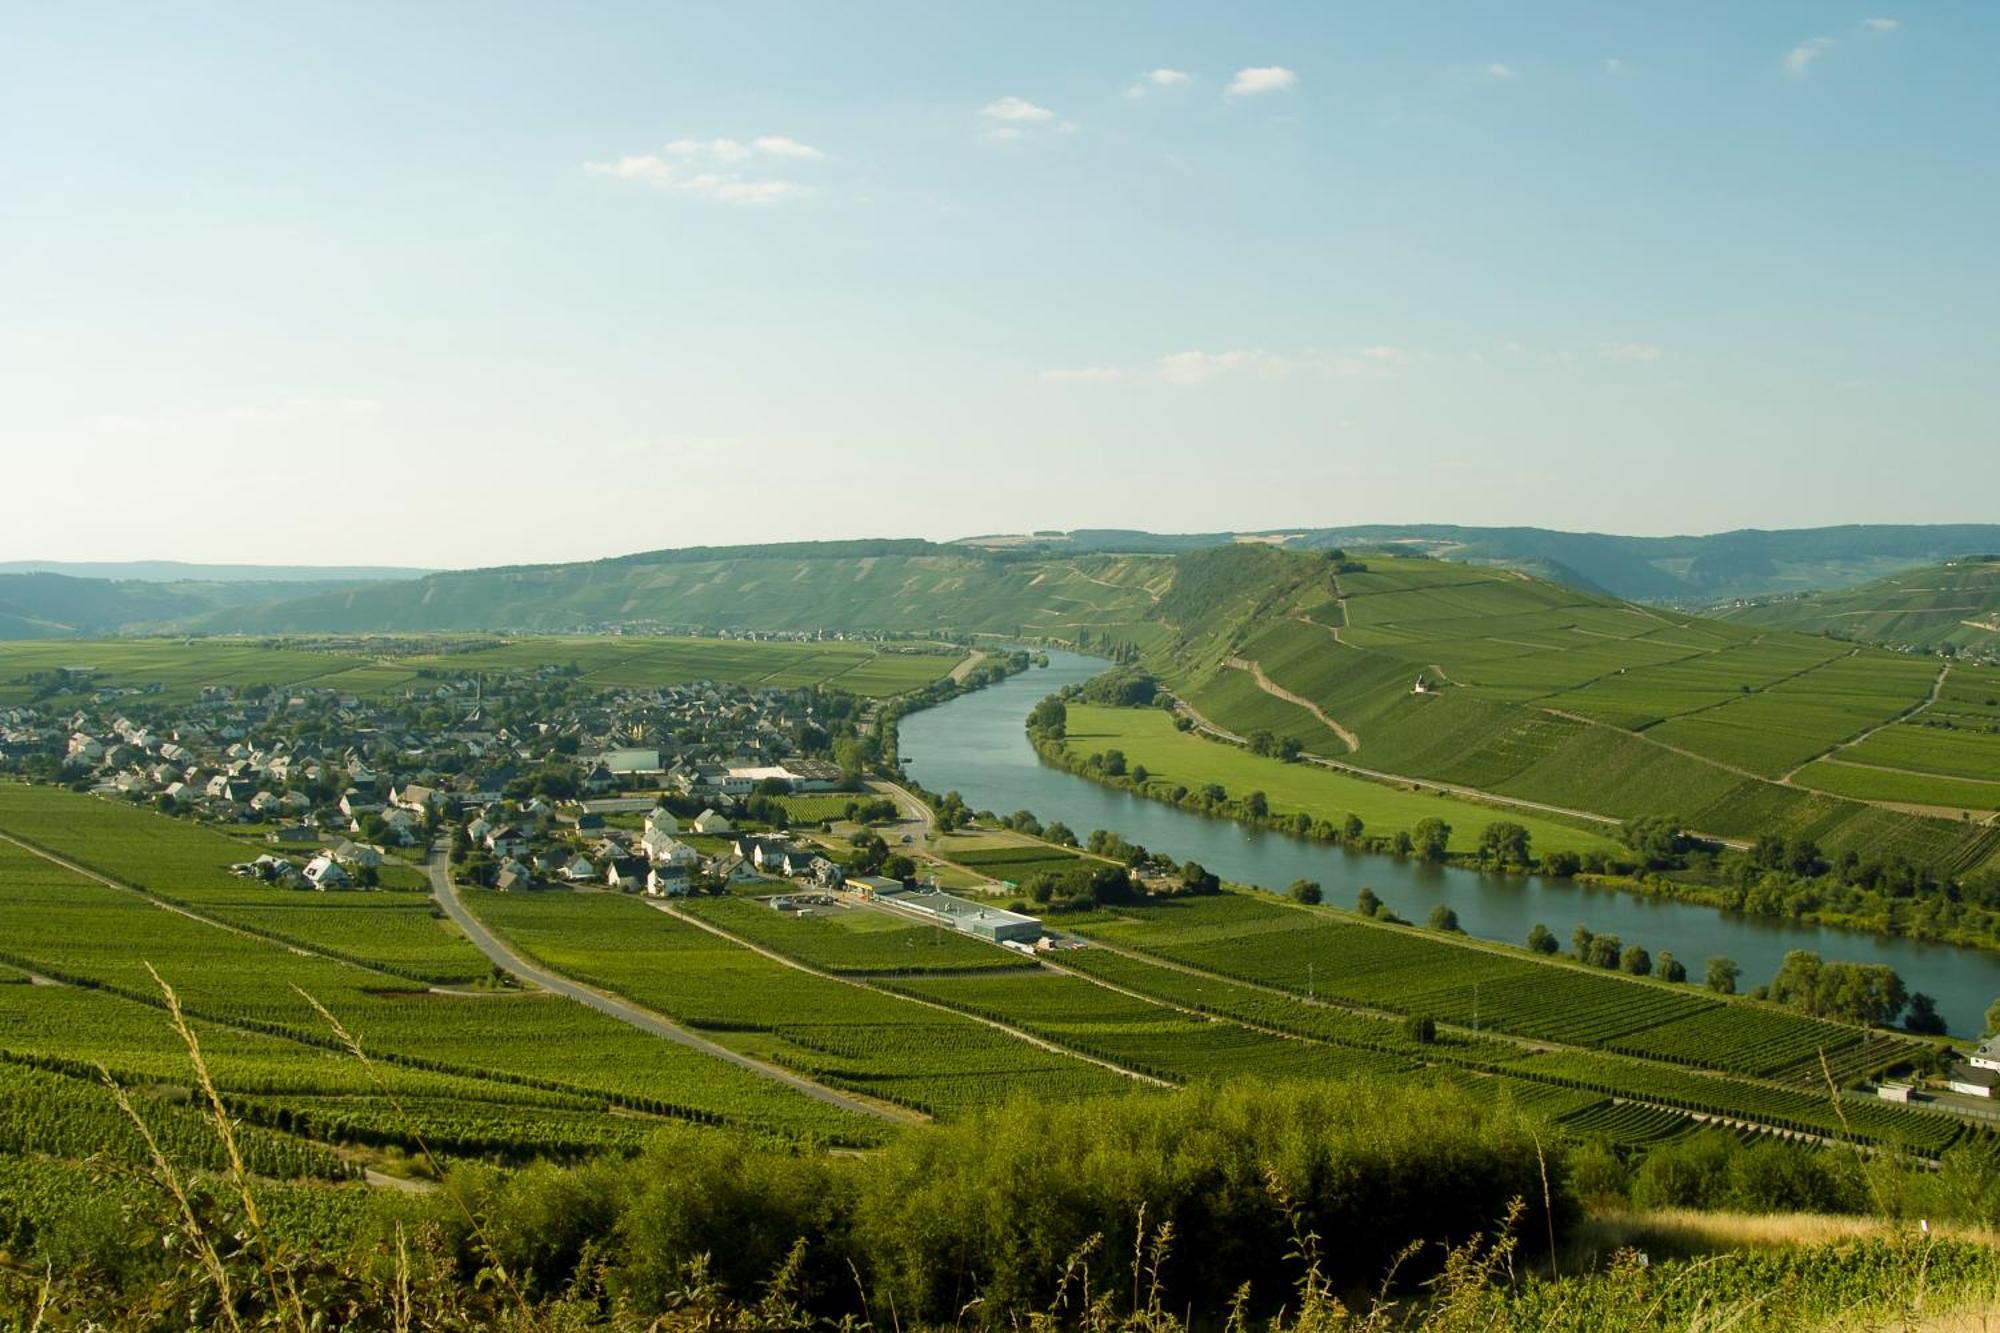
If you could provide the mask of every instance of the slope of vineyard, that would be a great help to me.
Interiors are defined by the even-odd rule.
[[[1156,609],[1174,634],[1146,654],[1149,666],[1217,726],[1244,735],[1268,730],[1334,762],[1618,818],[1665,813],[1718,838],[1805,837],[1832,851],[1894,852],[1953,871],[1975,867],[2000,853],[2000,830],[1923,800],[1942,776],[1958,783],[1941,794],[1978,799],[1989,758],[1981,700],[2000,692],[2000,671],[1961,663],[1930,717],[1939,664],[1877,649],[1642,607],[1515,574],[1390,554],[1348,559],[1236,546],[1180,556],[1174,584]],[[1933,774],[1929,784],[1875,799],[1797,774],[1832,754],[1853,762]],[[1939,728],[1957,707],[1971,710],[1949,735]]]

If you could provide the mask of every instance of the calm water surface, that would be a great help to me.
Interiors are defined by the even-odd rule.
[[[1449,904],[1468,934],[1518,944],[1538,921],[1565,942],[1577,923],[1643,945],[1655,955],[1670,950],[1699,979],[1706,957],[1723,953],[1743,966],[1743,988],[1770,980],[1787,950],[1805,948],[1831,959],[1888,964],[1901,974],[1911,989],[1933,995],[1953,1034],[1970,1037],[1980,1032],[1986,1007],[2000,991],[2000,957],[1979,951],[1716,912],[1712,909],[1623,894],[1557,878],[1496,875],[1332,847],[1183,810],[1098,784],[1042,763],[1025,737],[1025,717],[1040,698],[1106,669],[1100,659],[1052,650],[1050,664],[905,718],[900,725],[900,747],[911,774],[932,791],[958,790],[971,807],[1005,813],[1027,808],[1045,822],[1061,820],[1082,835],[1104,828],[1179,860],[1195,859],[1229,880],[1279,890],[1300,877],[1319,881],[1331,903],[1349,907],[1359,887],[1369,886],[1400,916],[1421,923],[1435,904]]]

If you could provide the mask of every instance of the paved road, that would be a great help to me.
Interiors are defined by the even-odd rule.
[[[480,951],[502,969],[545,990],[563,996],[647,1032],[786,1085],[818,1101],[863,1114],[906,1124],[919,1118],[912,1112],[851,1097],[703,1038],[653,1012],[614,995],[595,990],[531,962],[496,936],[464,906],[452,881],[442,841],[433,849],[427,865],[434,899]]]

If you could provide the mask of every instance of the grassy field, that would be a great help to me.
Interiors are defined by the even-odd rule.
[[[1263,790],[1274,812],[1301,812],[1339,824],[1349,812],[1360,817],[1370,833],[1387,833],[1411,827],[1424,818],[1441,817],[1453,826],[1452,850],[1472,851],[1485,824],[1507,819],[1528,828],[1537,851],[1609,849],[1614,843],[1608,835],[1523,811],[1399,788],[1326,770],[1308,763],[1286,763],[1174,729],[1171,716],[1158,709],[1118,709],[1075,704],[1069,710],[1066,746],[1078,756],[1120,748],[1130,765],[1143,765],[1148,771],[1148,790],[1168,793],[1176,786],[1198,787],[1207,782],[1220,783],[1233,798]]]

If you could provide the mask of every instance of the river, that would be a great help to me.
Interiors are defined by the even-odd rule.
[[[1025,736],[1025,717],[1040,698],[1105,670],[1104,661],[1072,653],[1049,651],[1050,663],[901,720],[899,748],[911,775],[932,791],[958,791],[971,807],[1005,814],[1026,808],[1045,822],[1061,820],[1080,834],[1102,827],[1178,860],[1196,860],[1228,880],[1278,890],[1301,877],[1322,883],[1328,902],[1347,907],[1365,884],[1403,918],[1421,923],[1436,904],[1448,904],[1471,936],[1519,944],[1535,922],[1543,923],[1566,944],[1577,923],[1684,961],[1697,981],[1709,955],[1727,955],[1743,967],[1742,988],[1769,981],[1790,949],[1809,949],[1830,960],[1885,964],[1899,971],[1911,990],[1931,994],[1954,1036],[1977,1037],[1988,1005],[2000,991],[2000,958],[1980,951],[1721,912],[1701,906],[1631,895],[1554,877],[1500,875],[1333,847],[1184,810],[1107,787],[1042,763]]]

